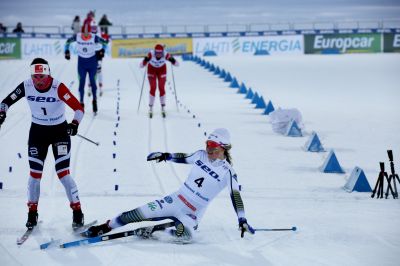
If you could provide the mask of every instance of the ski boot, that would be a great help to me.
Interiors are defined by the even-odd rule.
[[[82,233],[82,236],[89,237],[94,237],[102,235],[107,233],[111,231],[113,229],[111,229],[108,224],[109,222],[108,220],[106,223],[96,226],[92,226],[86,231]]]
[[[29,229],[33,229],[37,224],[38,219],[38,215],[37,211],[29,211],[28,214],[28,219],[26,223],[26,227]]]
[[[72,228],[75,230],[83,226],[84,224],[84,215],[81,210],[73,210],[73,217]]]
[[[153,116],[153,111],[152,107],[150,107],[149,112],[149,118],[152,118]]]
[[[103,94],[102,85],[103,87],[102,83],[99,83],[99,91],[100,89],[99,96],[101,97]]]
[[[85,104],[82,102],[80,102],[80,104],[84,110]]]
[[[97,100],[93,100],[92,104],[93,102],[93,112],[96,114],[98,110],[97,104]]]
[[[165,118],[166,118],[166,114],[165,107],[163,104],[161,107],[162,117]]]

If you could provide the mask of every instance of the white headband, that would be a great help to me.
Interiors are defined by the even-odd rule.
[[[50,69],[48,65],[46,64],[33,64],[35,65],[31,65],[31,75],[37,74],[50,75]]]

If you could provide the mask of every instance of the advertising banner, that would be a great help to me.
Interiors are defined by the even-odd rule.
[[[131,39],[113,40],[112,47],[112,58],[125,58],[142,57],[146,56],[149,51],[154,48],[155,44],[161,44],[165,45],[165,49],[171,54],[175,55],[180,54],[192,53],[192,38],[171,38],[169,39]]]
[[[41,57],[47,59],[64,58],[64,50],[65,44],[67,39],[60,39],[38,38],[22,38],[21,41],[21,51],[23,59],[32,59],[37,57]],[[77,56],[77,54],[75,46],[75,42],[70,45],[71,56]],[[110,57],[110,49],[111,45],[109,42],[105,55]],[[99,49],[102,47],[99,43]]]
[[[384,52],[400,52],[400,34],[386,33],[384,35]]]
[[[21,57],[21,43],[20,38],[0,38],[0,59],[20,59]]]
[[[381,34],[375,33],[367,33],[363,34],[360,33],[356,34],[332,34],[310,35],[305,35],[305,54],[334,54],[357,53],[377,53],[382,51],[381,40]]]
[[[303,39],[303,35],[289,35],[287,36],[271,36],[237,37],[226,37],[218,38],[214,37],[206,38],[197,38],[193,39],[193,43],[194,49],[193,54],[196,55],[201,56],[207,51],[213,51],[218,55],[253,55],[258,51],[263,51],[270,55],[287,54],[304,54]]]
[[[22,50],[21,51],[22,55],[22,59],[31,59],[39,57],[46,59],[59,58],[64,58],[64,46],[66,39],[62,39],[34,38],[21,39]]]

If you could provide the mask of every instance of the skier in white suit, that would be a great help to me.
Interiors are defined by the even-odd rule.
[[[237,216],[242,238],[245,231],[254,234],[254,230],[246,221],[244,207],[240,193],[236,174],[231,165],[231,157],[229,152],[231,148],[230,135],[228,131],[222,127],[213,131],[209,136],[206,142],[206,150],[199,150],[192,154],[178,153],[167,153],[155,152],[148,155],[147,161],[156,160],[157,162],[166,161],[171,161],[178,163],[192,164],[193,166],[187,178],[181,187],[175,192],[164,197],[165,198],[155,200],[132,210],[124,212],[100,225],[90,227],[85,234],[89,237],[98,236],[109,232],[113,229],[132,223],[144,221],[157,221],[166,219],[170,219],[174,221],[175,228],[170,228],[165,231],[170,234],[178,238],[188,240],[192,239],[193,234],[197,229],[199,223],[208,205],[225,187],[229,186],[232,203]]]

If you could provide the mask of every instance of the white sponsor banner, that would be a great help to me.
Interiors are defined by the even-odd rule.
[[[286,36],[266,36],[244,37],[233,37],[211,38],[213,37],[205,38],[193,38],[193,54],[200,56],[207,51],[213,51],[218,55],[254,55],[256,51],[267,51],[270,55],[287,54],[304,54],[304,46],[303,35],[290,35]]]
[[[36,57],[41,57],[45,59],[58,58],[64,58],[64,50],[65,44],[67,39],[61,39],[39,38],[21,38],[21,53],[22,59],[32,59]],[[77,52],[75,46],[75,42],[70,45],[71,56],[77,56]],[[106,57],[110,56],[111,50],[111,39],[107,45],[106,54],[105,52]],[[101,45],[99,43],[99,49],[101,49]]]
[[[21,53],[22,59],[32,59],[36,57],[48,58],[52,58],[57,57],[59,58],[64,56],[64,46],[65,41],[64,39],[32,38],[21,38]]]

